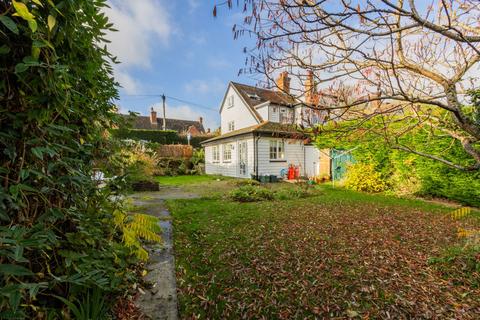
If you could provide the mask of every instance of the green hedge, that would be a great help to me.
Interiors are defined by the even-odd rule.
[[[336,148],[353,149],[352,154],[357,163],[373,165],[376,172],[380,173],[380,178],[387,182],[388,192],[393,192],[400,195],[415,195],[425,197],[435,197],[453,200],[466,205],[480,207],[480,170],[472,171],[463,171],[452,168],[442,163],[404,151],[393,149],[385,142],[384,138],[375,134],[366,134],[362,130],[347,139],[339,139],[336,131],[332,130],[323,133],[317,137],[316,144],[319,148]],[[473,160],[464,150],[460,143],[450,137],[439,134],[433,135],[430,131],[419,128],[397,138],[400,144],[408,146],[417,151],[429,154],[438,155],[447,160],[467,167],[473,165]],[[374,121],[363,124],[364,128],[377,128]],[[403,122],[397,122],[399,128],[407,125]],[[348,129],[348,124],[342,124],[346,126],[342,130]]]
[[[161,131],[161,130],[130,129],[129,129],[114,129],[110,131],[114,136],[123,139],[144,140],[161,144],[188,144],[188,141],[186,135],[181,135],[177,132],[172,130]],[[201,146],[201,142],[211,138],[210,136],[193,136],[190,141],[191,145],[196,148]]]

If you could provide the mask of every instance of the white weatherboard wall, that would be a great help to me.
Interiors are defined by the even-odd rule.
[[[270,140],[282,140],[278,138],[261,137],[258,143],[258,173],[261,175],[275,175],[280,176],[281,169],[288,169],[289,164],[300,165],[300,174],[304,176],[304,146],[302,140],[289,139],[285,139],[285,161],[270,161]]]
[[[235,130],[251,126],[258,124],[258,122],[254,116],[240,96],[234,88],[230,86],[227,92],[226,97],[221,109],[221,133],[224,134],[230,131],[228,129],[228,124],[230,121],[234,121]],[[233,106],[229,106],[229,97],[233,96]]]
[[[269,113],[268,117],[269,121],[278,123],[279,121],[279,114],[280,110],[279,106],[275,105],[270,105],[269,108]]]
[[[254,170],[253,138],[250,136],[233,139],[226,139],[214,144],[205,145],[205,170],[206,174],[215,174],[233,177],[250,177],[250,175]],[[239,150],[239,144],[243,141],[247,141],[247,174],[242,176],[240,175],[239,158],[238,154]],[[230,162],[225,162],[223,159],[223,149],[225,145],[230,143],[234,145],[232,152],[232,158]],[[213,162],[213,146],[220,146],[220,162]]]
[[[262,104],[261,106],[257,107],[256,106],[256,110],[264,120],[267,119],[269,119],[269,108],[270,108],[269,104]]]

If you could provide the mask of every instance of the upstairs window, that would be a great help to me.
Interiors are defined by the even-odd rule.
[[[230,121],[229,123],[228,121],[228,131],[233,131],[235,130],[234,121]]]
[[[284,141],[282,140],[270,140],[270,160],[284,160],[285,158],[285,148]]]
[[[234,106],[234,96],[232,95],[228,97],[227,100],[227,105],[229,108]]]
[[[212,150],[213,154],[213,162],[219,162],[220,160],[220,150],[219,146],[213,146]]]
[[[231,144],[227,144],[223,145],[223,162],[230,162],[232,158],[232,153],[233,145]]]

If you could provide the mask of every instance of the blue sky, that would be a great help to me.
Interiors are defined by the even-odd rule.
[[[233,24],[241,22],[242,14],[237,10],[229,10],[225,7],[217,8],[217,18],[212,17],[212,11],[216,1],[212,0],[109,0],[111,8],[106,12],[118,31],[107,36],[112,42],[109,46],[111,52],[118,56],[122,64],[115,66],[115,76],[123,87],[120,91],[121,97],[118,103],[122,112],[135,111],[147,115],[152,106],[161,111],[161,98],[140,96],[162,94],[198,104],[210,108],[208,109],[188,103],[176,101],[167,98],[167,117],[186,119],[197,119],[202,116],[207,127],[214,128],[219,126],[219,106],[227,85],[230,80],[246,83],[255,84],[254,80],[247,76],[238,76],[239,69],[243,67],[245,58],[242,48],[251,46],[253,39],[244,38],[234,40],[231,32]]]

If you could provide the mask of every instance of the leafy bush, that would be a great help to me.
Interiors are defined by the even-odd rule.
[[[268,189],[262,187],[249,185],[245,185],[233,190],[229,194],[229,196],[232,200],[240,202],[253,202],[267,200],[273,200],[274,196],[273,192]]]
[[[124,167],[127,178],[130,182],[143,181],[153,181],[153,177],[159,174],[158,163],[158,158],[156,153],[144,144],[133,141],[129,141],[124,144],[124,146],[119,153],[119,156],[122,157],[125,162]]]
[[[303,188],[305,187],[299,187],[294,186],[287,188],[279,190],[280,191],[275,192],[275,198],[279,200],[283,200],[296,199],[304,198],[309,196],[312,194],[309,189]]]
[[[190,169],[191,171],[192,166],[191,162],[187,159],[167,158],[161,158],[158,162],[158,176],[170,176],[185,175],[190,174]]]
[[[0,98],[2,109],[0,120],[0,232],[0,318],[33,319],[63,313],[62,318],[75,318],[74,312],[52,296],[61,296],[70,301],[81,301],[93,290],[101,290],[105,298],[126,293],[139,278],[136,270],[138,259],[122,241],[122,231],[117,229],[113,221],[113,212],[123,209],[109,186],[100,188],[92,177],[98,168],[108,176],[118,175],[117,164],[111,165],[113,141],[108,139],[105,130],[118,125],[120,119],[112,102],[118,95],[110,62],[116,60],[105,49],[104,34],[112,27],[102,10],[107,4],[107,0],[43,1],[0,1]]]
[[[375,169],[388,184],[389,192],[399,195],[413,195],[425,197],[433,197],[451,199],[467,205],[480,207],[480,170],[464,171],[453,168],[434,160],[411,153],[396,149],[392,149],[385,141],[383,137],[374,133],[370,134],[365,132],[375,132],[376,123],[372,120],[361,125],[365,130],[352,131],[357,133],[348,138],[338,139],[337,130],[330,132],[324,131],[316,142],[318,148],[329,148],[333,147],[350,149],[354,148],[352,153],[357,163],[372,164]],[[427,154],[438,155],[447,160],[467,167],[473,165],[472,157],[466,153],[459,141],[434,130],[430,130],[428,127],[411,130],[398,138],[398,143],[417,151]],[[396,124],[398,130],[408,127],[408,123],[400,119]],[[360,123],[354,123],[353,127],[358,127]],[[480,109],[476,104],[476,111]],[[395,132],[396,128],[389,128]]]
[[[260,182],[256,180],[252,179],[243,179],[235,181],[235,185],[239,187],[248,185],[249,186],[259,186],[260,184]]]
[[[162,130],[131,129],[126,128],[122,128],[120,129],[111,129],[110,132],[116,137],[120,139],[125,139],[142,140],[159,143],[160,144],[181,144],[188,145],[188,140],[186,135],[182,135],[175,131],[171,130],[162,131]],[[201,136],[192,136],[190,140],[190,144],[195,148],[201,147],[201,142],[211,138],[211,135],[203,135]]]
[[[345,187],[349,189],[357,191],[370,192],[374,193],[377,192],[381,192],[387,189],[387,184],[382,178],[380,173],[375,170],[373,164],[368,164],[358,163],[348,166],[347,173],[344,182]]]

